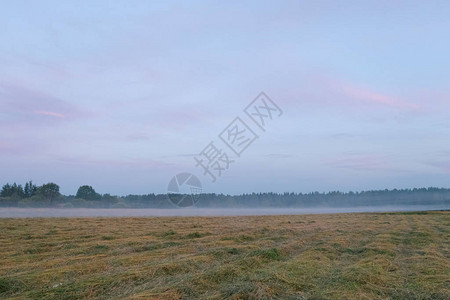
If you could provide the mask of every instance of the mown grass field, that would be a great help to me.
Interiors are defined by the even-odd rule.
[[[81,299],[85,298],[114,299],[384,299],[450,299],[450,273],[449,254],[450,234],[450,212],[422,212],[418,213],[379,213],[246,217],[172,217],[150,218],[106,218],[0,219],[0,298],[35,299]]]

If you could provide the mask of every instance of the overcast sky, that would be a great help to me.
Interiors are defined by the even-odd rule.
[[[198,176],[206,192],[240,193],[247,192],[297,192],[450,186],[450,1],[88,1],[0,1],[0,183],[33,181],[38,184],[57,182],[64,194],[74,194],[80,185],[90,184],[100,193],[125,194],[164,193],[171,177],[180,172],[189,172]],[[237,158],[218,136],[238,115],[259,137]],[[213,184],[194,159],[211,141],[234,161]],[[283,114],[270,120],[264,133],[242,111],[262,90],[282,109]]]

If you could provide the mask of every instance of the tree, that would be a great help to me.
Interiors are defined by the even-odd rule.
[[[92,186],[84,185],[80,187],[79,188],[77,192],[76,197],[77,198],[79,198],[87,200],[99,200],[103,197],[101,195],[96,192]]]
[[[52,203],[55,198],[59,196],[60,196],[59,190],[59,186],[57,184],[53,183],[47,183],[38,188],[38,192],[48,201],[51,203]]]
[[[9,197],[13,194],[12,193],[11,185],[8,183],[3,186],[1,191],[0,194],[1,197]]]
[[[35,195],[37,191],[37,189],[36,185],[33,184],[32,181],[30,181],[25,184],[24,193],[24,198],[29,198]]]
[[[1,197],[10,197],[23,198],[24,196],[24,192],[22,186],[23,185],[18,185],[15,183],[11,185],[10,184],[6,184],[3,186],[1,191],[0,194]]]

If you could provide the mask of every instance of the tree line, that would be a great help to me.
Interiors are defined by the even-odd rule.
[[[235,208],[256,207],[337,207],[364,206],[409,205],[450,205],[450,188],[425,188],[382,190],[355,192],[342,192],[336,191],[325,193],[314,192],[310,193],[255,193],[236,195],[232,195],[209,193],[194,195],[197,207],[214,208],[224,208],[231,207]],[[60,193],[60,188],[57,184],[52,182],[37,187],[31,180],[23,185],[15,183],[3,185],[0,194],[0,207],[61,207],[70,208],[74,207],[97,208],[174,208],[166,194],[154,194],[118,196],[97,193],[92,186],[84,185],[79,187],[76,194],[65,196]]]

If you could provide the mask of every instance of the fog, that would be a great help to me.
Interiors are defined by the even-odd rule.
[[[212,216],[252,216],[277,215],[325,214],[338,213],[367,212],[390,212],[413,211],[436,210],[450,210],[450,205],[411,205],[409,206],[366,206],[338,208],[325,207],[319,208],[252,208],[234,209],[226,208],[222,209],[198,208],[168,209],[104,209],[82,208],[63,209],[59,208],[0,208],[0,218],[17,218],[60,217],[169,217]]]

